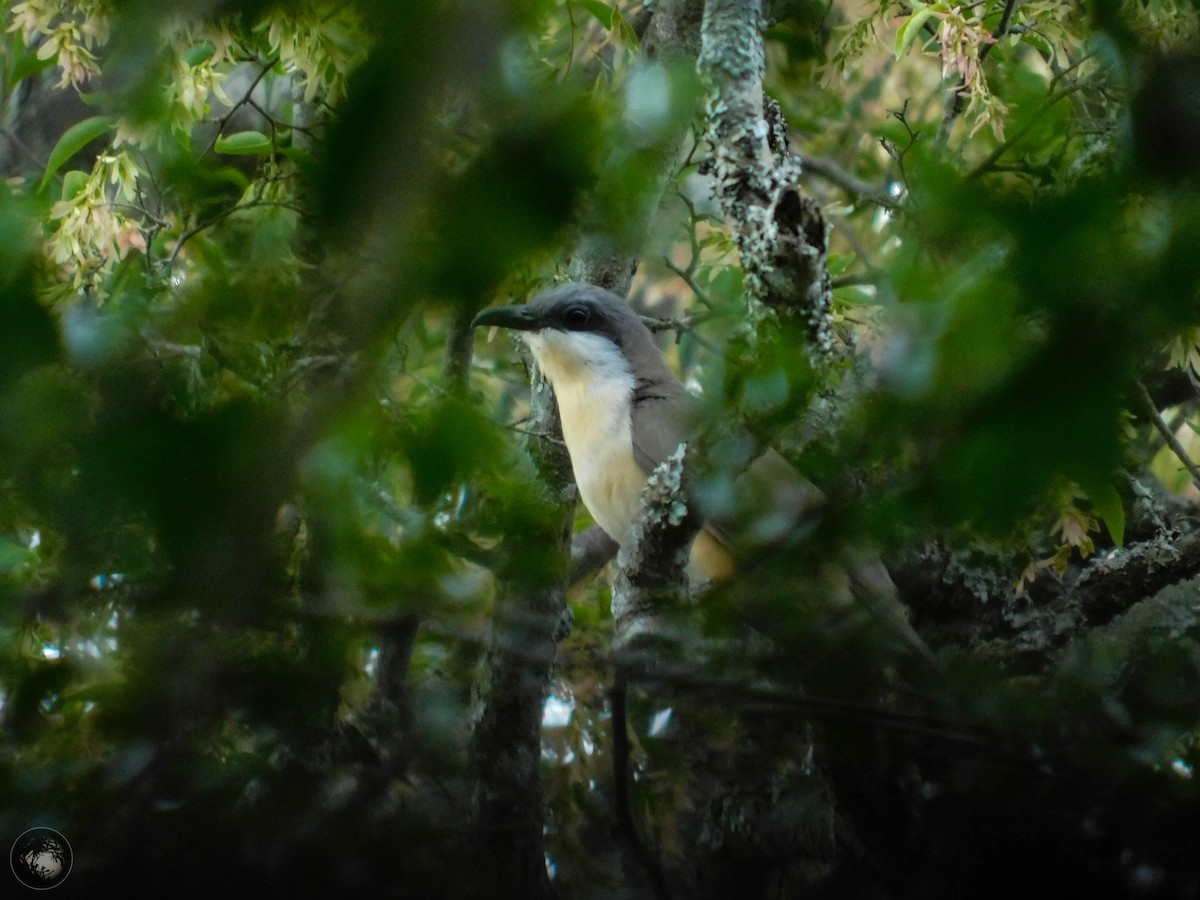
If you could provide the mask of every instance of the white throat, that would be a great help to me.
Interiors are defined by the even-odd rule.
[[[640,507],[640,496],[647,477],[634,458],[631,430],[631,406],[636,380],[622,351],[610,340],[598,334],[547,329],[523,335],[541,371],[553,386],[558,403],[563,433],[581,498],[598,525],[618,543],[623,543]]]

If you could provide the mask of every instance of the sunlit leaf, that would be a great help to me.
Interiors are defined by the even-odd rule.
[[[896,59],[900,59],[919,35],[924,25],[935,13],[935,8],[919,2],[913,2],[914,12],[905,20],[897,31],[895,40],[894,55]]]
[[[1088,486],[1088,496],[1107,529],[1117,547],[1122,547],[1124,543],[1125,531],[1125,509],[1119,493],[1107,482]]]
[[[214,148],[217,153],[229,155],[264,155],[272,152],[274,144],[270,137],[260,132],[252,131],[245,131],[227,135],[223,135],[216,140]]]
[[[606,28],[611,30],[613,26],[614,15],[618,13],[614,7],[599,0],[572,0],[572,5],[582,8],[593,16]]]
[[[36,560],[36,554],[32,551],[18,543],[7,539],[0,539],[0,574],[17,574],[31,566]]]
[[[94,116],[77,123],[64,132],[50,153],[41,183],[44,187],[53,175],[67,162],[88,145],[114,129],[118,120],[116,116]]]
[[[71,170],[64,174],[61,195],[61,200],[68,201],[75,199],[85,188],[89,180],[89,174],[80,170]]]

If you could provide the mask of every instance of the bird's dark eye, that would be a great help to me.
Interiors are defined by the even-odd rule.
[[[563,321],[566,326],[573,330],[581,330],[587,327],[591,319],[591,312],[586,306],[574,306],[565,310],[563,314]]]

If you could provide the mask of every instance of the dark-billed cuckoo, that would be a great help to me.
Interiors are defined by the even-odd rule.
[[[623,299],[594,285],[564,284],[544,292],[527,304],[485,310],[474,319],[473,326],[498,326],[520,331],[537,365],[554,390],[565,441],[581,499],[598,525],[619,544],[625,542],[641,506],[641,496],[649,474],[688,438],[690,397],[663,359],[647,326]],[[737,573],[738,551],[777,544],[824,501],[822,493],[773,450],[768,450],[752,462],[733,485],[738,496],[729,509],[755,512],[753,516],[705,514],[705,524],[692,545],[688,572],[693,582],[724,581]],[[876,560],[864,560],[830,584],[839,602],[857,596],[924,654],[928,652],[906,621],[885,568]]]

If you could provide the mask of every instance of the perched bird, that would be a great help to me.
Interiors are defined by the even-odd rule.
[[[594,285],[570,283],[548,290],[527,304],[485,310],[474,319],[473,326],[497,326],[520,331],[537,365],[554,390],[565,441],[580,496],[596,523],[619,544],[624,543],[640,510],[642,492],[650,472],[689,438],[691,397],[666,364],[647,326],[623,299]],[[824,502],[824,495],[772,449],[757,457],[733,483],[733,499],[700,508],[706,519],[692,546],[687,574],[694,582],[723,581],[736,576],[739,556],[781,541]],[[908,641],[928,653],[903,616],[889,574],[877,560],[867,560],[843,576],[841,593],[867,596],[870,608],[901,631]]]

